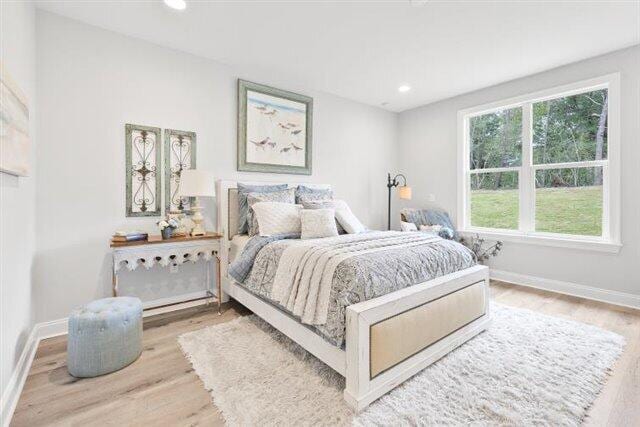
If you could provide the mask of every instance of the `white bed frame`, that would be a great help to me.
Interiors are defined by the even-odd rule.
[[[235,181],[217,181],[218,229],[224,235],[221,253],[221,270],[224,298],[230,297],[236,300],[346,378],[345,401],[356,411],[361,411],[375,400],[479,333],[488,327],[490,321],[489,310],[489,274],[487,266],[476,266],[347,307],[345,350],[332,345],[311,329],[301,323],[288,313],[265,301],[236,283],[227,275],[227,271],[230,242],[234,232],[229,233],[229,190],[237,188]],[[483,286],[484,314],[456,329],[412,355],[372,377],[370,364],[371,352],[371,331],[372,326],[420,307],[468,287],[479,284]],[[276,182],[254,182],[242,181],[251,184],[279,184]],[[296,187],[295,183],[288,183],[290,187]],[[318,187],[329,187],[325,185],[314,185]]]

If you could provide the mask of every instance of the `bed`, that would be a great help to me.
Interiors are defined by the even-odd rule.
[[[255,255],[255,270],[264,270],[242,281],[234,280],[229,273],[229,263],[240,255],[249,240],[247,236],[238,235],[238,196],[235,181],[217,181],[218,228],[224,235],[221,257],[223,300],[232,297],[346,378],[345,401],[356,411],[361,411],[373,401],[485,329],[490,322],[488,269],[469,260],[455,243],[417,233],[385,232],[343,236],[308,242],[277,240],[268,244]],[[333,282],[305,280],[299,280],[300,286],[315,286],[327,302],[308,312],[290,299],[289,305],[282,278],[276,280],[266,270],[280,263],[295,261],[295,257],[283,258],[287,254],[317,249],[319,244],[326,253],[338,245],[355,245],[378,248],[365,251],[368,258],[347,257],[336,267],[354,270],[356,266],[370,263],[369,276],[376,270],[402,271],[402,264],[413,265],[424,259],[435,259],[431,266],[419,269],[422,275],[410,274],[411,278],[398,280],[397,288],[374,291],[376,286],[364,287],[352,284],[365,282],[368,277],[350,276],[343,281],[353,287],[337,296],[333,293],[341,291],[339,274],[330,274]],[[398,250],[392,251],[385,245],[397,245]],[[341,297],[348,294],[356,295],[353,300]],[[374,276],[370,281],[384,283]],[[425,277],[416,284],[416,277]]]

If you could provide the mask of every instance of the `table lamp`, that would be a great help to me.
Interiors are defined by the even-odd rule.
[[[398,174],[392,178],[390,174],[388,174],[388,180],[387,184],[388,190],[388,230],[390,230],[391,222],[391,189],[394,187],[399,187],[399,198],[407,200],[411,200],[412,196],[412,191],[411,187],[407,186],[406,178],[403,174]],[[400,186],[399,178],[402,178],[403,184],[404,185]]]
[[[200,206],[199,197],[215,197],[215,187],[214,178],[211,173],[204,171],[192,169],[188,169],[181,172],[180,181],[179,195],[185,197],[194,197],[195,199],[192,208],[193,214],[192,219],[195,225],[191,233],[192,236],[201,236],[206,234],[202,224],[204,220],[202,212],[203,208]]]

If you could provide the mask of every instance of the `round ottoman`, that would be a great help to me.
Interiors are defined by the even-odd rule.
[[[142,304],[140,299],[131,297],[116,297],[97,300],[75,310],[70,314],[68,322],[67,364],[69,373],[75,377],[93,377],[109,373],[120,369],[130,364],[138,358],[142,349]]]

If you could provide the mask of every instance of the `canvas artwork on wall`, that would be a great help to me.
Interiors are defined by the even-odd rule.
[[[239,80],[238,85],[238,171],[300,174],[310,175],[312,168],[312,120],[313,98],[243,80]]]
[[[29,111],[27,99],[1,64],[0,65],[0,171],[19,176],[27,176],[30,171],[30,147],[29,124]]]

